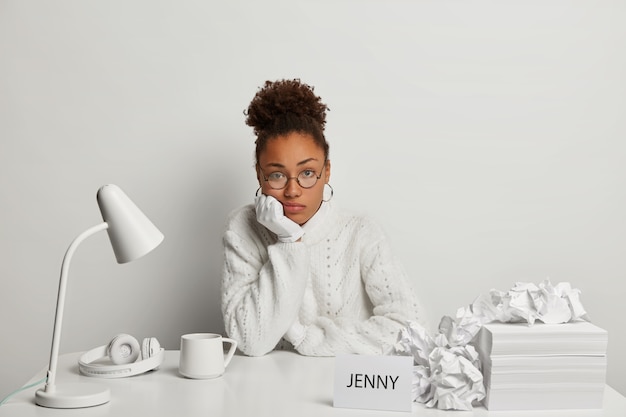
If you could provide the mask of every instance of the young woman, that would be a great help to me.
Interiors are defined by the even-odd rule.
[[[256,135],[256,175],[260,185],[254,205],[247,205],[231,213],[223,240],[225,253],[222,287],[222,310],[227,335],[238,341],[240,350],[247,355],[263,355],[278,347],[294,347],[301,355],[332,356],[338,353],[381,354],[385,348],[395,342],[399,331],[410,320],[418,320],[420,311],[414,294],[403,271],[393,258],[383,234],[376,225],[366,218],[339,210],[329,203],[333,193],[329,183],[331,169],[329,146],[323,135],[327,106],[313,93],[313,88],[296,80],[266,81],[248,106],[246,123],[253,128]]]

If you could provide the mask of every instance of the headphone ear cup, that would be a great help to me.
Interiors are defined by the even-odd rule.
[[[133,337],[127,334],[120,334],[112,339],[107,348],[107,354],[115,365],[120,365],[135,362],[139,356],[140,352],[140,347],[138,341]]]
[[[151,337],[143,339],[141,349],[142,359],[147,359],[155,356],[159,352],[161,348],[160,344],[156,338]]]

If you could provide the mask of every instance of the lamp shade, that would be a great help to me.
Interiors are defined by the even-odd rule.
[[[112,247],[118,263],[126,263],[139,258],[156,248],[163,241],[164,236],[156,227],[118,186],[110,184],[101,187],[97,193],[97,201],[104,221],[108,225],[107,230]]]

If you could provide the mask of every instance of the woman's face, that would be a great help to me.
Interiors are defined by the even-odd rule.
[[[283,205],[284,215],[299,225],[306,223],[318,210],[323,200],[324,185],[330,180],[330,161],[326,161],[326,166],[324,167],[325,157],[323,149],[317,145],[311,135],[292,132],[285,135],[272,138],[267,141],[265,149],[259,156],[257,175],[263,194],[276,198]],[[273,189],[265,178],[280,177],[280,173],[289,178],[286,186],[282,189]],[[304,188],[300,186],[296,179],[301,174],[301,178],[313,176],[320,177],[312,188]]]

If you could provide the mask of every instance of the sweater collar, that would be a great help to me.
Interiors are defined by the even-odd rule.
[[[321,206],[317,211],[302,227],[304,229],[305,233],[309,233],[322,224],[324,220],[327,216],[330,210],[330,204],[327,202],[322,202]]]

